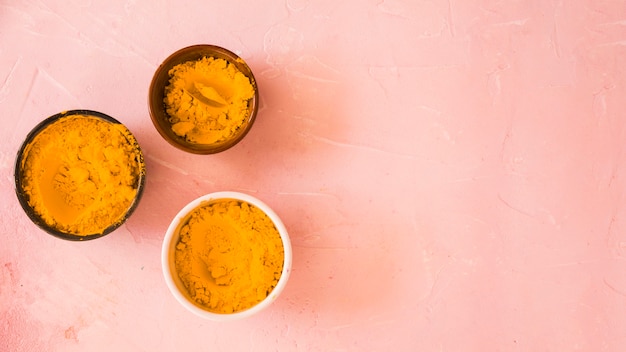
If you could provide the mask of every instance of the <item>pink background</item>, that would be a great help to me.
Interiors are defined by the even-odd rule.
[[[0,0],[0,351],[551,351],[625,351],[626,347],[626,1],[568,1],[356,0],[216,1],[83,0],[43,1]],[[47,235],[30,222],[15,199],[13,177],[14,156],[27,132],[41,120],[60,111],[79,108],[102,111],[125,123],[138,138],[147,162],[147,185],[138,210],[122,228],[102,239],[84,243],[65,242]],[[207,322],[184,310],[168,291],[161,273],[160,248],[166,227],[181,207],[198,196],[220,190],[244,191],[265,201],[281,216],[292,237],[294,259],[292,276],[281,298],[255,318],[229,323]],[[216,156],[189,155],[170,146],[157,134],[148,116],[147,95],[151,76],[164,58],[182,47],[200,43],[221,45],[237,53],[249,63],[260,86],[261,104],[256,125],[239,145]]]

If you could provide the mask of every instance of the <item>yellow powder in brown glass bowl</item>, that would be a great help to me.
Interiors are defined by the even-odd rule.
[[[184,151],[200,154],[209,154],[221,152],[239,143],[249,131],[255,120],[258,108],[259,96],[257,84],[251,69],[242,58],[227,49],[212,45],[194,45],[177,51],[166,58],[156,71],[151,82],[149,92],[149,108],[151,120],[159,133],[168,143]]]

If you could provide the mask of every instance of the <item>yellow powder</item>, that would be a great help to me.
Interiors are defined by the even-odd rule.
[[[254,96],[254,88],[249,79],[233,64],[223,59],[218,59],[211,57],[205,57],[196,61],[189,61],[175,66],[169,71],[170,79],[165,89],[165,96],[164,101],[172,128],[175,134],[185,138],[188,142],[202,144],[210,144],[222,142],[235,135],[245,124],[250,114],[248,103]]]
[[[21,165],[23,172],[22,187],[28,198],[28,203],[46,224],[62,232],[81,236],[103,233],[106,228],[121,221],[135,198],[140,175],[143,171],[142,158],[134,138],[123,125],[106,121],[97,117],[77,115],[63,117],[44,128],[25,148]]]
[[[223,200],[214,202],[204,203],[193,211],[181,224],[179,228],[180,239],[176,247],[175,258],[175,266],[179,276],[190,296],[199,304],[216,313],[229,313],[241,311],[251,307],[266,298],[276,285],[282,273],[284,250],[279,233],[270,218],[258,208],[248,203],[232,200]]]

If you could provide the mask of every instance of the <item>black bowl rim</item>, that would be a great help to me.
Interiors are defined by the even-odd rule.
[[[148,92],[148,104],[150,116],[153,124],[160,135],[171,145],[186,152],[197,154],[213,154],[221,152],[231,148],[238,144],[247,134],[250,130],[257,116],[260,96],[257,82],[252,70],[244,59],[230,50],[220,46],[209,44],[195,44],[179,49],[168,56],[159,66],[155,71],[150,84]],[[228,58],[229,62],[236,65],[245,67],[247,72],[245,74],[249,79],[254,88],[255,93],[251,101],[252,105],[246,126],[243,131],[234,138],[224,142],[216,146],[187,143],[181,138],[173,135],[169,135],[164,132],[165,126],[161,125],[162,119],[156,116],[153,106],[152,95],[157,88],[156,83],[158,78],[162,75],[168,75],[168,71],[177,64],[204,57],[210,57],[217,52]],[[192,58],[181,60],[173,60],[176,58],[185,54],[194,54]]]
[[[45,119],[38,124],[29,132],[17,153],[14,170],[15,190],[18,200],[22,208],[31,221],[47,233],[61,239],[73,241],[86,241],[96,239],[108,235],[125,223],[135,210],[142,196],[145,185],[145,180],[146,168],[142,150],[136,138],[128,128],[116,119],[106,114],[97,111],[84,109],[77,109],[60,112]],[[22,170],[21,166],[23,159],[25,149],[35,137],[44,129],[51,124],[62,118],[74,115],[82,115],[96,117],[115,124],[119,124],[124,126],[135,140],[133,144],[136,146],[138,152],[140,169],[136,195],[130,206],[121,220],[108,227],[101,233],[81,236],[60,231],[46,224],[34,211],[27,201],[27,196],[23,191],[21,178]]]

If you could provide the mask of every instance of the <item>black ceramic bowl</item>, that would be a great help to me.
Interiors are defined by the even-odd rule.
[[[32,129],[22,144],[17,154],[14,176],[15,180],[15,189],[17,197],[21,206],[29,218],[38,226],[49,234],[65,240],[78,241],[83,241],[90,240],[102,237],[112,232],[123,224],[133,212],[137,206],[141,198],[143,192],[145,181],[145,165],[142,152],[135,138],[130,131],[117,120],[105,114],[96,111],[86,110],[72,110],[59,113],[44,120]],[[24,169],[26,159],[28,156],[28,147],[38,135],[48,127],[66,117],[82,117],[101,120],[111,124],[121,125],[126,131],[125,136],[128,143],[136,152],[136,156],[135,160],[137,164],[136,181],[134,187],[136,191],[134,198],[120,219],[118,219],[107,226],[104,230],[97,233],[75,234],[64,231],[49,225],[34,209],[29,202],[29,193],[25,190],[24,175],[28,171]]]

